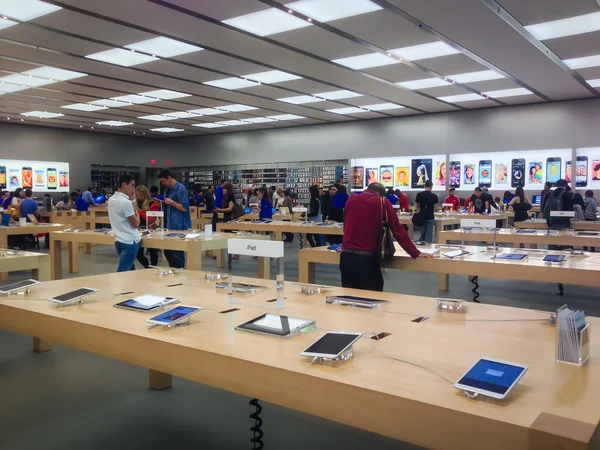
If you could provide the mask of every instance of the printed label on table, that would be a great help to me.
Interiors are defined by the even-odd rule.
[[[228,239],[228,253],[249,256],[280,258],[284,257],[284,245],[283,241],[278,242],[276,241],[270,241],[242,239]]]

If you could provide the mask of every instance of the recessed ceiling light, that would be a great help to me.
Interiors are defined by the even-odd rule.
[[[595,67],[600,66],[600,55],[593,55],[591,56],[583,57],[564,60],[564,61],[570,68],[575,69],[579,69],[591,67]]]
[[[245,105],[237,104],[231,104],[229,105],[218,106],[215,108],[219,109],[224,110],[231,112],[240,112],[245,111],[256,110],[260,108]]]
[[[141,53],[137,53],[118,48],[113,49],[84,56],[86,58],[118,65],[128,67],[137,65],[157,60],[158,59]]]
[[[83,77],[87,76],[87,74],[79,72],[68,70],[56,68],[48,66],[44,66],[31,70],[22,73],[23,75],[27,75],[37,77],[45,78],[56,81],[65,81]]]
[[[212,108],[204,108],[202,109],[190,110],[186,112],[197,115],[201,115],[210,116],[213,115],[219,115],[228,114],[229,112],[230,111],[216,109]]]
[[[249,123],[239,120],[229,120],[227,121],[222,121],[217,123],[219,123],[228,126],[235,126],[246,125]]]
[[[41,78],[30,77],[25,75],[19,74],[13,74],[5,77],[0,78],[0,81],[7,83],[18,84],[24,86],[33,87],[37,87],[47,85],[55,82],[45,79]]]
[[[363,95],[346,90],[339,90],[337,91],[333,91],[325,92],[314,94],[315,96],[324,98],[328,100],[334,100],[350,98],[359,97]]]
[[[0,3],[0,14],[19,21],[28,21],[51,13],[63,9],[60,7],[56,6],[37,0],[2,0]]]
[[[136,104],[142,104],[160,101],[160,99],[142,96],[143,95],[131,94],[122,96],[114,97],[113,96],[112,100],[129,103]]]
[[[7,18],[3,18],[3,20],[0,20],[0,30],[5,29],[16,25],[19,23],[6,19]]]
[[[166,127],[162,128],[158,128],[152,129],[150,131],[160,132],[167,133],[177,132],[186,131],[183,129],[181,129]]]
[[[439,100],[444,101],[450,103],[457,103],[461,102],[470,101],[484,100],[484,98],[477,94],[471,93],[470,94],[466,94],[456,95],[449,96],[437,97]]]
[[[16,92],[28,89],[28,87],[20,85],[5,83],[0,82],[0,95],[8,93]]]
[[[451,75],[447,76],[452,80],[459,83],[471,83],[490,80],[501,79],[505,77],[494,70],[485,70],[481,71],[459,74]]]
[[[240,78],[234,77],[230,78],[203,82],[203,84],[215,87],[231,90],[245,88],[260,85],[258,83]]]
[[[150,115],[146,116],[142,116],[137,118],[140,119],[155,121],[168,121],[173,120],[176,118],[171,116],[165,115]]]
[[[357,114],[370,112],[366,110],[358,107],[346,107],[344,108],[340,108],[330,109],[326,111],[328,112],[338,114]]]
[[[281,121],[292,120],[305,119],[306,117],[298,115],[290,114],[282,114],[284,115],[279,115],[267,116],[267,118]]]
[[[451,83],[440,78],[428,78],[426,79],[413,80],[409,81],[396,83],[398,85],[403,87],[407,89],[416,90],[424,89],[443,86],[450,85]]]
[[[369,0],[302,0],[287,4],[285,6],[314,19],[324,22],[355,16],[383,9]]]
[[[271,122],[275,122],[278,120],[274,119],[265,117],[256,117],[254,118],[244,119],[245,122],[254,123],[252,124],[261,123]]]
[[[107,107],[98,105],[94,105],[86,103],[79,103],[77,104],[73,104],[62,106],[61,108],[77,110],[86,111],[96,111],[101,110],[108,109]]]
[[[304,104],[311,103],[320,102],[324,101],[324,99],[313,97],[315,96],[309,95],[302,95],[300,96],[296,96],[276,99],[276,100],[292,104]]]
[[[412,46],[388,50],[391,53],[408,61],[414,61],[437,57],[460,53],[459,51],[443,42],[440,41],[431,43]]]
[[[332,60],[332,62],[357,70],[396,64],[400,63],[395,59],[380,53],[370,53],[362,55]]]
[[[288,14],[275,8],[270,8],[265,10],[245,15],[222,21],[223,23],[259,36],[267,36],[278,33],[310,26],[311,24],[290,14]]]
[[[366,105],[361,107],[372,111],[380,111],[405,108],[403,106],[391,103],[383,103],[381,104]]]
[[[129,122],[118,121],[110,120],[112,121],[108,121],[96,122],[97,125],[115,126],[119,127],[122,126],[126,126],[133,125],[133,123]]]
[[[586,81],[590,86],[595,87],[600,87],[600,78],[596,79],[590,80],[586,80]]]
[[[526,95],[530,95],[533,93],[528,90],[524,88],[514,88],[512,89],[507,89],[491,91],[483,92],[483,94],[492,98],[497,98],[517,96]]]
[[[161,57],[167,58],[180,55],[204,50],[202,48],[165,37],[159,37],[124,46],[127,48],[132,49]]]
[[[552,21],[531,25],[525,27],[533,36],[540,40],[550,39],[587,33],[600,30],[600,12],[597,12],[588,14]]]
[[[185,112],[170,112],[169,111],[168,116],[175,118],[179,118],[181,119],[197,117],[201,114],[196,114],[189,112],[183,111]]]
[[[282,71],[277,70],[255,73],[242,76],[245,78],[267,84],[282,82],[287,81],[302,79],[302,77],[294,75]]]
[[[22,113],[20,114],[28,117],[47,118],[52,118],[64,116],[64,114],[58,113],[51,113],[43,111],[30,111],[32,112]]]
[[[216,128],[223,127],[227,126],[219,123],[202,123],[200,124],[193,124],[192,126],[196,127],[209,128]]]
[[[152,97],[165,100],[187,97],[192,96],[189,94],[163,89],[159,90],[149,91],[140,93],[139,95],[147,96],[148,97]]]
[[[110,99],[100,99],[102,100],[97,100],[90,102],[93,105],[103,106],[111,108],[121,107],[128,106],[128,104],[124,102]]]

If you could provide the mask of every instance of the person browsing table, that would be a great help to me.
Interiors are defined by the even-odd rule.
[[[452,204],[451,210],[456,211],[458,211],[461,205],[459,197],[455,195],[455,188],[451,186],[448,190],[448,195],[444,201],[444,203],[448,204]]]
[[[188,192],[184,185],[176,181],[169,170],[165,169],[159,173],[158,177],[162,185],[166,188],[165,195],[165,201],[166,209],[165,213],[166,223],[169,230],[187,230],[192,227],[189,209],[189,197]],[[176,268],[184,268],[185,264],[185,253],[182,251],[164,250],[164,253],[169,263],[169,267]]]
[[[381,226],[386,214],[391,231],[400,246],[413,258],[432,258],[432,255],[421,253],[416,247],[406,231],[401,225],[393,207],[385,197],[386,193],[385,187],[379,183],[371,183],[364,192],[351,196],[346,203],[344,211],[344,229],[342,251],[340,257],[341,282],[343,287],[368,290],[383,291],[384,281],[381,273],[380,260],[378,253]]]
[[[141,240],[141,236],[138,230],[140,223],[140,217],[138,209],[134,204],[135,196],[135,180],[131,175],[125,174],[119,178],[119,188],[111,197],[108,202],[108,212],[110,224],[115,237],[115,247],[120,259],[118,265],[117,272],[121,272],[135,270],[134,264],[139,248]]]

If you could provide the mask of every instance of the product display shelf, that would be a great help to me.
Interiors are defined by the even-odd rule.
[[[139,184],[140,178],[140,167],[132,166],[112,166],[97,164],[91,164],[91,182],[94,189],[94,192],[102,194],[113,194],[117,186],[120,176],[127,174],[133,176],[136,181],[136,184]]]

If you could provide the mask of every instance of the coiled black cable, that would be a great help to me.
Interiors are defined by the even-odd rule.
[[[558,294],[559,296],[563,296],[564,294],[564,288],[562,283],[558,283],[557,285],[558,289]]]
[[[470,280],[474,285],[473,290],[472,288],[473,298],[473,302],[480,303],[477,299],[478,299],[480,295],[478,292],[479,285],[478,282],[478,277],[476,276]]]
[[[261,428],[264,421],[259,417],[262,411],[262,407],[259,402],[259,400],[255,398],[250,401],[249,404],[255,407],[256,411],[252,414],[250,414],[250,418],[255,420],[255,425],[249,429],[254,433],[251,441],[253,444],[253,450],[262,450],[264,446],[262,439],[264,434]]]

